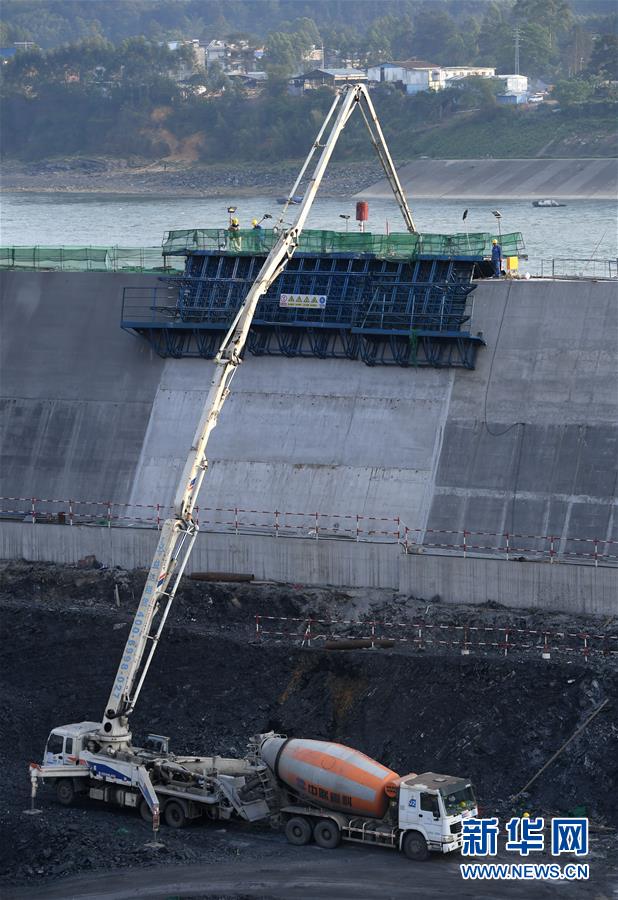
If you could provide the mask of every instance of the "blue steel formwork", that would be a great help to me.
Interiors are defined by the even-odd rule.
[[[476,261],[469,258],[419,257],[415,259],[384,259],[372,254],[334,253],[296,253],[258,304],[247,347],[253,355],[309,356],[359,359],[369,365],[432,366],[459,366],[474,368],[477,349],[485,343],[463,327],[471,318],[473,286],[471,280]],[[187,251],[184,275],[160,279],[162,284],[155,288],[124,288],[121,327],[148,340],[159,356],[214,358],[223,337],[264,262],[264,255],[239,255],[207,250]],[[281,294],[321,296],[326,299],[319,308],[281,307]]]

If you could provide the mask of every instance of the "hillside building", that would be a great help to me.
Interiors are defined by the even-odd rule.
[[[488,78],[495,77],[495,68],[484,66],[477,67],[467,66],[440,66],[421,59],[411,59],[403,62],[384,63],[379,65],[370,67],[367,71],[367,78],[369,82],[388,82],[401,84],[409,94],[432,90],[437,91],[449,86],[451,82],[474,76]]]

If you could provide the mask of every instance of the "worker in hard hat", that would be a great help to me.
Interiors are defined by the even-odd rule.
[[[258,220],[254,218],[251,223],[254,230],[262,230],[262,226]]]
[[[493,271],[493,278],[499,278],[502,270],[502,249],[497,239],[493,239],[492,242],[491,259]]]
[[[230,220],[230,224],[227,231],[230,233],[230,248],[237,251],[241,249],[241,238],[239,234],[240,226],[238,218],[235,217]]]

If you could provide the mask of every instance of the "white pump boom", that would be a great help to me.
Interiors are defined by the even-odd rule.
[[[215,359],[215,373],[184,469],[174,504],[174,517],[166,520],[162,528],[156,551],[105,710],[100,736],[104,744],[119,747],[129,745],[131,738],[127,718],[134,708],[198,532],[198,527],[193,518],[193,511],[207,467],[206,451],[207,443],[229,391],[231,381],[240,363],[258,302],[284,268],[294,251],[337,141],[355,107],[359,106],[375,148],[398,203],[408,230],[415,233],[415,226],[370,98],[365,85],[348,85],[338,93],[290,194],[292,198],[316,149],[322,151],[293,224],[284,230],[266,259],[223,341]],[[337,108],[337,115],[325,144],[320,143]]]

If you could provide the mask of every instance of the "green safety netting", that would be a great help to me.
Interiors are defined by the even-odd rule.
[[[76,271],[89,271],[134,272],[160,271],[165,268],[182,269],[184,261],[164,258],[161,247],[143,248],[97,247],[16,247],[0,247],[0,268],[23,269],[42,269]]]
[[[301,233],[297,248],[299,252],[326,254],[332,253],[355,254],[370,254],[380,258],[405,259],[420,255],[485,257],[490,255],[492,239],[499,236],[486,233],[461,233],[457,234],[405,233],[378,234],[337,232],[326,230],[306,230]],[[169,231],[163,243],[163,254],[181,254],[195,250],[217,251],[237,255],[252,255],[269,252],[280,235],[271,229],[252,229],[233,232],[227,229],[188,229]],[[517,232],[500,236],[503,256],[516,255],[525,247],[521,233]]]
[[[169,231],[162,247],[132,248],[108,247],[0,247],[0,268],[65,270],[69,271],[156,272],[168,269],[182,270],[185,262],[178,258],[193,250],[207,250],[236,255],[265,255],[276,243],[279,235],[272,230],[241,230],[233,233],[226,229],[189,229]],[[297,250],[304,253],[327,254],[369,254],[381,258],[404,259],[422,255],[446,257],[455,256],[482,258],[490,255],[493,235],[486,233],[453,234],[403,233],[382,234],[337,232],[325,230],[305,230],[300,236]],[[524,247],[522,235],[518,232],[500,236],[503,256],[516,256]]]

